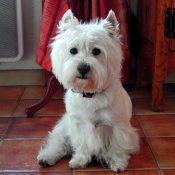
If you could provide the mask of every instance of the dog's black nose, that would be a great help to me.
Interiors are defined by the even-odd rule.
[[[89,72],[90,68],[90,66],[85,63],[80,63],[82,64],[78,65],[77,69],[80,74],[83,75],[87,74]]]

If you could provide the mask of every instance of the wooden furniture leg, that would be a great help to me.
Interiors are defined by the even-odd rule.
[[[151,44],[147,41],[144,39],[140,37],[139,40],[139,48],[138,52],[137,67],[137,78],[136,85],[142,87],[147,86],[147,74],[148,70],[152,72],[153,62],[154,55],[154,51]]]
[[[54,93],[58,90],[59,86],[59,82],[58,81],[54,75],[52,75],[48,82],[48,83],[47,87],[46,92],[43,98],[36,103],[31,105],[30,106],[26,108],[25,112],[29,118],[30,117],[33,116],[36,112],[47,104],[52,97]]]
[[[145,76],[145,68],[152,72],[152,110],[156,112],[162,112],[165,108],[165,97],[163,92],[163,88],[164,82],[167,76],[171,73],[175,71],[175,51],[174,28],[172,27],[175,23],[172,19],[175,11],[175,1],[169,0],[161,0],[153,1],[145,0],[141,0],[137,2],[139,2],[138,15],[139,22],[138,27],[139,35],[141,39],[140,41],[139,48],[138,74],[137,81],[137,85],[142,86],[146,85]]]
[[[162,18],[167,8],[171,5],[169,1],[162,1],[162,3],[158,3],[157,6],[158,10],[159,8],[158,14],[159,14],[156,20],[156,28],[155,45],[155,52],[153,66],[152,86],[152,110],[156,112],[163,111],[165,107],[165,98],[163,92],[163,84],[168,74],[168,58],[169,46],[168,48],[169,43],[169,39],[164,36],[164,18]]]

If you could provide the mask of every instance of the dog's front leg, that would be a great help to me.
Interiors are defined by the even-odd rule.
[[[72,124],[70,138],[73,153],[72,158],[69,163],[69,166],[72,168],[81,168],[85,167],[90,163],[93,150],[93,147],[94,143],[92,142],[93,138],[93,125],[89,122],[85,122],[80,119],[83,117],[75,117],[73,121],[72,119]]]
[[[112,147],[109,151],[108,149],[108,153],[107,153],[109,157],[107,158],[107,162],[110,169],[115,172],[120,172],[124,171],[127,167],[128,163],[128,159],[131,157],[123,151],[114,151]]]
[[[76,150],[72,158],[69,163],[69,166],[72,168],[83,168],[87,166],[89,162],[90,164],[91,160],[91,156],[92,155],[88,154],[87,150],[78,150],[77,152]]]
[[[52,132],[50,132],[45,144],[40,150],[38,155],[37,158],[39,165],[43,166],[44,167],[52,166],[53,165],[59,160],[66,155],[70,153],[71,150],[70,147],[69,141],[67,137],[66,138],[66,134],[67,124],[65,118],[63,117],[61,121],[55,126]]]

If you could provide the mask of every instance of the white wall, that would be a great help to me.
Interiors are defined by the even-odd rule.
[[[38,36],[40,27],[40,23],[42,14],[42,4],[41,0],[22,0],[23,16],[24,36],[24,54],[22,58],[22,59],[16,62],[6,62],[8,63],[2,62],[0,64],[0,70],[11,70],[32,69],[41,69],[41,67],[37,65],[35,60],[36,58],[36,52],[38,41]]]

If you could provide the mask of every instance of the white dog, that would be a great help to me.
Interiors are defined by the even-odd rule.
[[[122,86],[120,79],[121,65],[123,56],[122,54],[119,30],[119,25],[113,11],[110,11],[106,19],[96,20],[86,24],[81,24],[69,9],[64,15],[59,24],[58,30],[58,34],[51,45],[52,48],[51,55],[53,70],[54,74],[67,91],[65,97],[66,112],[58,123],[50,133],[45,144],[41,149],[37,158],[40,165],[45,167],[53,165],[64,156],[72,154],[72,158],[69,163],[70,168],[83,168],[95,157],[97,161],[108,166],[112,170],[116,172],[123,171],[126,169],[130,155],[139,151],[139,138],[135,130],[130,123],[130,119],[132,115],[132,107],[130,98]]]

